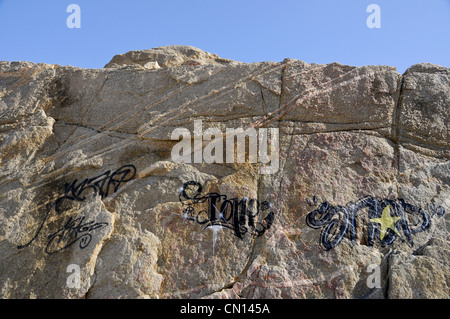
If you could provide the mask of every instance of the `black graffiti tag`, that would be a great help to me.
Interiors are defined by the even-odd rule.
[[[393,217],[399,217],[395,227],[402,231],[404,237],[411,246],[413,245],[413,240],[411,235],[427,230],[431,224],[430,214],[441,218],[445,213],[445,209],[441,207],[436,208],[433,204],[429,204],[429,212],[419,207],[409,204],[404,199],[390,200],[379,200],[371,196],[367,196],[355,202],[351,202],[344,206],[334,206],[326,202],[321,203],[318,208],[308,213],[306,217],[306,222],[308,226],[316,229],[322,229],[320,237],[320,244],[326,250],[336,247],[343,239],[346,235],[354,244],[356,242],[357,234],[357,230],[356,219],[357,213],[367,208],[367,216],[369,220],[380,218],[383,210],[388,207]],[[380,232],[378,224],[370,221],[367,226],[367,242],[368,246],[374,246],[376,235]],[[382,246],[391,245],[399,236],[396,232],[389,229],[384,237],[380,241]],[[412,214],[420,220],[418,225],[411,226],[407,217]],[[317,199],[314,195],[312,204],[311,199],[307,199],[307,203],[311,206],[317,206]]]
[[[79,241],[80,250],[86,248],[92,240],[92,236],[90,232],[96,229],[100,229],[105,227],[109,224],[105,222],[96,223],[95,221],[84,222],[85,217],[79,217],[74,219],[70,216],[68,220],[63,226],[55,232],[48,235],[48,242],[45,248],[45,253],[51,254],[61,250],[70,246]]]
[[[206,228],[217,225],[226,228],[232,229],[237,237],[243,239],[246,233],[259,237],[269,230],[274,220],[275,215],[274,212],[270,212],[260,221],[259,215],[271,208],[271,204],[266,201],[261,203],[255,199],[250,199],[245,197],[241,199],[235,198],[230,199],[225,195],[213,192],[202,194],[203,188],[199,182],[194,181],[190,181],[183,184],[179,194],[179,199],[184,207],[183,211],[185,219],[192,220],[202,225]],[[203,204],[202,210],[196,210],[194,206],[199,204]]]
[[[103,198],[107,197],[110,193],[110,192],[115,193],[121,184],[130,181],[135,177],[136,171],[135,166],[130,164],[123,166],[117,170],[111,173],[109,170],[97,176],[84,180],[77,184],[78,180],[75,179],[72,183],[66,183],[65,188],[64,195],[57,200],[56,204],[65,199],[80,201],[84,201],[86,198],[84,194],[87,190],[92,190],[95,195],[99,195]]]
[[[94,196],[100,195],[102,199],[113,193],[117,192],[121,184],[125,183],[133,179],[136,174],[136,166],[129,164],[121,167],[114,172],[108,171],[94,177],[85,179],[78,183],[77,179],[70,183],[66,183],[64,187],[64,194],[51,203],[47,205],[45,215],[34,235],[27,243],[17,246],[18,249],[22,249],[30,245],[39,235],[44,228],[48,228],[47,222],[53,211],[56,216],[61,215],[65,210],[63,208],[65,201],[74,202],[83,202],[89,192]],[[66,221],[63,226],[56,231],[47,235],[48,241],[45,248],[45,252],[51,254],[71,246],[76,242],[79,242],[79,247],[82,249],[88,246],[92,238],[91,232],[97,229],[100,229],[108,225],[105,221],[98,223],[94,221],[84,222],[85,217],[74,218],[70,217]]]

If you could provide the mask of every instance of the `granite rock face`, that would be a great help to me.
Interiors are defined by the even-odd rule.
[[[171,46],[117,55],[102,69],[88,69],[22,62],[0,62],[0,298],[450,298],[450,147],[449,143],[450,69],[426,63],[411,66],[402,76],[393,67],[309,64],[288,58],[282,62],[240,63],[189,46]],[[234,129],[248,134],[241,141],[229,132]],[[174,159],[174,155],[184,155],[184,161]]]

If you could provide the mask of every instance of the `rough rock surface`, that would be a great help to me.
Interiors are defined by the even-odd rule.
[[[282,62],[243,63],[225,59],[190,46],[171,46],[116,55],[104,69],[88,69],[22,62],[0,62],[0,298],[450,298],[450,154],[449,139],[450,69],[426,63],[411,66],[402,76],[389,66],[354,67],[335,63],[324,65],[286,59]],[[257,161],[209,163],[204,160],[176,163],[171,155],[179,140],[171,137],[176,128],[185,128],[196,141],[194,121],[202,120],[202,132],[213,127],[225,133],[227,128],[255,129],[260,138],[264,128],[279,129],[279,163],[274,172],[262,175],[262,157]],[[397,221],[382,235],[382,224],[374,220],[386,214]],[[209,141],[203,136],[204,150]]]

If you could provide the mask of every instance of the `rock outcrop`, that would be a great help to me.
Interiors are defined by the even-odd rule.
[[[0,62],[0,298],[450,298],[450,150],[449,143],[450,69],[427,63],[412,66],[402,76],[392,66],[349,66],[336,63],[321,65],[286,58],[283,62],[243,63],[225,59],[189,46],[171,46],[116,55],[102,70],[22,62]]]

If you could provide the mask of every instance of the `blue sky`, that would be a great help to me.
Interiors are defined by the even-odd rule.
[[[381,64],[395,66],[401,74],[414,63],[429,62],[450,67],[450,0],[312,0],[308,1],[292,0],[269,1],[265,0],[230,0],[226,1],[204,0],[177,1],[173,0],[156,1],[132,0],[124,1],[106,0],[0,0],[0,60],[15,61],[21,60],[101,69],[114,55],[129,51],[176,44],[191,45],[226,58],[245,62],[280,61],[287,57],[311,63],[327,63],[336,62],[353,65]],[[66,11],[67,6],[73,3],[81,7],[81,28],[69,29],[65,23],[69,15]],[[381,10],[381,28],[368,28],[365,21],[371,13],[366,12],[367,5],[378,4]]]

